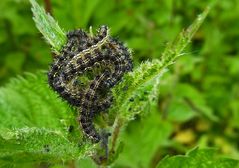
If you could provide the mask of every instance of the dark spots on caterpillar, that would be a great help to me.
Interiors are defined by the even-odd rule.
[[[86,121],[81,123],[81,125],[84,130],[86,134],[90,134],[91,130],[93,130],[91,123],[91,122],[88,121],[88,118]],[[80,121],[82,121],[81,119]]]
[[[132,97],[128,100],[131,102],[135,101],[134,100],[134,98]]]
[[[86,102],[88,101],[83,99],[83,102],[81,106],[82,110],[81,114],[82,112],[82,114],[87,113],[88,104],[90,104]]]
[[[59,61],[63,61],[64,60],[64,56],[59,56]]]
[[[78,58],[76,62],[78,62],[76,63],[80,65],[84,63],[83,62],[82,58]]]
[[[90,127],[86,126],[84,127],[83,127],[86,134],[90,134],[91,132],[91,131]]]
[[[74,106],[79,106],[81,103],[81,101],[76,99],[73,99],[69,100],[70,104]]]
[[[53,83],[54,78],[52,74],[53,73],[47,73],[48,77],[48,83],[51,84]]]
[[[101,106],[97,107],[102,110],[103,111],[104,111],[110,107],[112,102],[113,101],[107,101],[109,102],[105,102],[99,105]]]
[[[92,96],[94,95],[94,90],[93,89],[89,89],[88,93],[85,95],[85,97],[88,101],[91,97]]]
[[[69,81],[71,78],[71,74],[68,73],[70,72],[62,72],[61,75],[63,81]]]
[[[54,64],[53,66],[52,64],[52,69],[53,71],[57,71],[59,68],[60,70],[59,66]]]
[[[101,40],[97,37],[93,38],[94,45],[95,44]]]
[[[93,135],[89,137],[92,141],[94,143],[99,143],[101,139],[101,137],[97,134],[93,134]]]
[[[83,51],[84,48],[81,46],[77,48],[78,53],[79,52]]]
[[[90,63],[92,64],[93,62],[93,65],[95,61],[95,57],[93,56],[91,56],[88,58]]]
[[[88,42],[86,42],[86,46],[89,47],[93,46],[92,45],[92,43]]]
[[[71,95],[70,94],[67,90],[63,90],[65,91],[61,92],[61,94],[63,98],[67,98]]]
[[[94,52],[94,56],[95,54],[97,58],[101,53],[102,48],[101,46],[101,50],[99,49],[95,49]]]
[[[64,91],[64,87],[60,86],[56,86],[58,87],[55,87],[55,90],[58,92],[63,92]]]
[[[91,54],[89,53],[87,53],[84,55],[85,59],[90,59],[91,58]]]
[[[97,95],[93,95],[92,98],[92,100],[93,102],[97,100],[98,99]]]
[[[72,68],[70,72],[72,73],[76,73],[77,71],[78,70],[74,67],[75,68]]]
[[[84,64],[80,64],[79,70],[81,71],[85,70],[86,66]]]
[[[60,54],[55,57],[48,73],[48,82],[51,87],[55,91],[65,100],[71,105],[77,108],[79,112],[79,117],[78,121],[81,126],[85,136],[89,138],[93,143],[97,143],[102,140],[104,142],[104,138],[95,127],[93,121],[95,115],[108,110],[112,104],[113,100],[111,89],[114,86],[122,80],[123,75],[127,72],[132,70],[132,63],[129,51],[120,40],[112,38],[109,34],[109,28],[104,25],[98,29],[97,33],[94,37],[81,29],[67,32],[67,44],[62,49]],[[69,126],[68,131],[70,132],[74,129],[73,126]],[[123,90],[127,90],[129,86],[125,86]],[[87,81],[83,80],[86,75]]]
[[[80,122],[82,123],[86,123],[88,120],[88,118],[84,115],[85,116],[81,116],[79,119]]]

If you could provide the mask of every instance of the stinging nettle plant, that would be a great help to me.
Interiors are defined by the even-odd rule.
[[[102,148],[99,144],[93,144],[82,134],[76,119],[78,115],[76,110],[60,99],[57,94],[52,91],[47,84],[47,77],[44,71],[36,74],[32,74],[26,73],[24,77],[20,76],[11,80],[5,87],[0,88],[0,112],[1,116],[0,121],[0,167],[8,166],[20,163],[28,164],[36,162],[57,162],[62,161],[66,162],[91,156],[98,165],[110,165],[115,161],[121,152],[124,140],[121,137],[125,127],[137,115],[144,115],[149,101],[157,101],[158,87],[160,83],[160,78],[170,65],[174,63],[177,57],[182,56],[185,48],[189,43],[195,33],[203,22],[209,10],[207,8],[195,21],[190,27],[180,33],[176,40],[172,43],[168,43],[162,55],[160,60],[156,59],[151,61],[146,61],[136,68],[131,72],[124,75],[123,80],[112,89],[114,101],[108,113],[102,116],[97,118],[97,123],[108,130],[111,134],[108,144],[109,150],[109,155],[107,159],[102,159],[100,156],[104,155]],[[51,46],[54,53],[59,54],[62,48],[67,42],[66,32],[62,30],[55,20],[40,7],[34,0],[30,0],[32,6],[33,18],[39,31],[41,32],[45,39]],[[170,167],[170,163],[175,162],[178,158],[165,158],[157,167]],[[200,155],[205,155],[204,151],[196,149],[187,154],[196,156],[200,159]],[[237,164],[232,160],[227,160],[225,164],[232,166]],[[179,157],[180,160],[185,159],[185,166],[189,162],[187,157]],[[207,159],[214,158],[211,154]],[[213,153],[211,148],[207,150],[212,153]]]

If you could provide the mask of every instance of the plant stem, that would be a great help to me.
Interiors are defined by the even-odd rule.
[[[123,119],[121,118],[116,118],[114,129],[112,135],[112,143],[111,147],[110,152],[111,153],[115,151],[115,147],[117,142],[117,140],[119,136],[120,131],[123,125]]]

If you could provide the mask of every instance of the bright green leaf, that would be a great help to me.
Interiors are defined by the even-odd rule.
[[[239,161],[227,158],[224,158],[216,156],[216,150],[208,148],[204,149],[201,149],[195,148],[184,156],[182,155],[175,156],[169,157],[164,158],[158,165],[157,168],[204,168],[237,168]]]
[[[34,16],[33,18],[35,22],[37,27],[47,41],[53,48],[53,49],[55,52],[59,52],[64,44],[66,43],[66,36],[65,32],[61,29],[55,20],[50,15],[45,12],[43,8],[38,5],[35,0],[30,0],[30,1],[32,5],[32,11]]]

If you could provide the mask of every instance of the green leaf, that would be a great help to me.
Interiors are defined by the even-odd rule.
[[[174,121],[183,122],[187,121],[191,119],[197,115],[195,111],[193,111],[193,109],[185,103],[185,101],[180,98],[174,98],[170,103],[170,104],[167,110],[168,111],[167,115],[167,119],[171,121]]]
[[[195,88],[192,85],[181,83],[177,85],[173,92],[173,93],[178,96],[175,98],[179,103],[172,102],[172,105],[170,106],[169,113],[173,112],[175,115],[184,114],[190,118],[190,116],[192,117],[196,115],[204,115],[211,120],[216,122],[217,121],[219,120],[217,116],[213,114],[213,113],[212,109],[208,106],[202,94]],[[181,105],[181,109],[180,111],[180,107]],[[176,120],[178,119],[180,118],[176,118]],[[171,114],[170,113],[169,115],[170,116]]]
[[[65,160],[69,160],[78,158],[82,158],[90,151],[95,147],[82,141],[82,136],[81,136],[78,124],[75,119],[76,115],[73,109],[69,108],[67,104],[61,101],[53,91],[46,85],[46,74],[41,72],[36,75],[28,74],[24,77],[19,77],[11,80],[10,83],[5,86],[0,88],[0,136],[0,162],[9,162],[16,163],[27,162],[52,161],[50,162]],[[68,130],[70,126],[74,127],[73,133],[68,131]]]
[[[123,167],[134,167],[139,164],[141,167],[149,167],[150,163],[155,156],[158,151],[159,147],[167,144],[169,136],[173,133],[173,129],[172,125],[168,122],[162,120],[160,115],[157,110],[157,106],[156,103],[150,107],[150,113],[146,116],[141,118],[139,121],[131,122],[122,136],[124,140],[125,138],[124,145],[124,149],[115,163],[117,165]]]
[[[73,159],[80,155],[81,155],[82,149],[75,144],[69,141],[64,134],[64,133],[56,130],[46,129],[42,128],[26,127],[24,128],[14,129],[10,130],[4,129],[6,130],[1,130],[1,139],[0,144],[1,148],[0,155],[1,159],[5,161],[22,162],[33,162],[37,160],[39,161],[50,160],[58,160],[57,158],[66,160]]]
[[[218,157],[216,154],[216,150],[211,148],[201,149],[195,148],[184,156],[181,155],[169,157],[164,158],[158,165],[157,168],[200,168],[237,168],[239,161],[227,158]]]
[[[52,47],[55,52],[59,52],[64,44],[66,43],[66,37],[65,33],[59,26],[55,20],[50,15],[46,13],[44,9],[37,4],[35,0],[30,0],[30,1],[32,5],[33,18],[39,31],[43,34],[44,37],[47,41]]]

